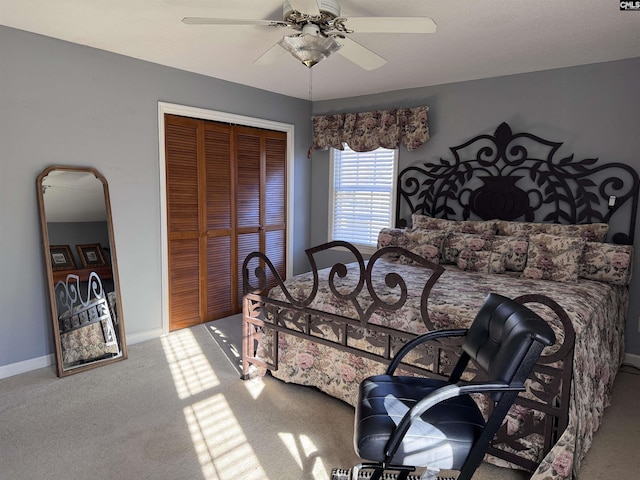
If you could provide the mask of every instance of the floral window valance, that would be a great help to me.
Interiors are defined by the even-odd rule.
[[[421,106],[413,108],[398,108],[358,113],[346,113],[312,117],[313,125],[313,144],[315,149],[326,149],[330,147],[342,150],[344,142],[353,150],[359,152],[371,151],[381,147],[393,149],[402,144],[409,150],[414,150],[418,148],[429,140],[429,132],[427,116],[428,107]]]

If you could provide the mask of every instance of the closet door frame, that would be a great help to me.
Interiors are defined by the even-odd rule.
[[[293,230],[293,183],[294,173],[293,169],[294,147],[294,125],[273,121],[211,110],[163,102],[158,102],[159,163],[160,182],[160,214],[161,230],[160,234],[161,244],[162,330],[163,335],[169,332],[169,269],[166,174],[165,137],[165,125],[164,118],[165,114],[170,114],[251,127],[280,131],[287,133],[287,148],[286,171],[287,184],[286,213],[286,273],[287,277],[292,276],[292,261],[291,248],[293,244],[292,234]]]

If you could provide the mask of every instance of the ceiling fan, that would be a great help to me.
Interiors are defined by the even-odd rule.
[[[212,25],[261,26],[292,29],[298,32],[284,37],[256,60],[254,64],[263,65],[272,64],[282,55],[288,52],[310,68],[333,53],[337,52],[354,63],[367,70],[373,70],[385,64],[386,60],[349,37],[353,33],[415,33],[420,34],[435,33],[437,24],[429,17],[358,17],[346,18],[340,16],[340,6],[337,0],[286,0],[283,5],[283,20],[272,20],[220,18],[184,17],[181,22],[190,25]]]

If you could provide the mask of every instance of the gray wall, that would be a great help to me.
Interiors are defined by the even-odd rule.
[[[602,160],[627,163],[640,171],[640,58],[540,72],[414,89],[337,100],[313,102],[313,114],[323,114],[391,107],[429,105],[431,141],[412,153],[401,148],[399,168],[441,158],[451,158],[449,147],[458,145],[476,135],[483,133],[492,134],[500,123],[506,121],[516,131],[527,131],[548,139],[565,143],[557,154],[557,158],[574,153],[577,159],[598,157]],[[327,238],[328,173],[329,153],[315,151],[312,167],[312,193],[311,244],[323,243]],[[640,260],[636,258],[633,281],[630,287],[631,301],[626,327],[626,352],[640,356],[640,335],[638,331],[640,312]],[[640,219],[637,219],[635,252],[640,251]]]
[[[309,135],[308,102],[0,26],[0,252],[0,367],[44,356],[53,352],[34,180],[40,171],[53,164],[96,167],[109,181],[125,320],[128,336],[161,329],[160,183],[158,157],[157,102],[161,101],[295,124],[294,274],[308,268],[303,248],[326,241],[328,166],[328,153],[316,151],[311,162],[306,157]],[[499,123],[507,120],[513,127],[565,142],[563,153],[575,153],[577,157],[597,156],[605,160],[626,162],[640,169],[639,103],[640,59],[624,61],[314,103],[314,112],[321,113],[424,104],[429,105],[432,140],[416,152],[401,151],[401,167],[446,155],[450,146],[482,132],[492,133]],[[627,352],[640,354],[640,337],[637,332],[640,301],[634,294],[627,326]],[[640,284],[640,262],[636,263],[632,294]]]
[[[109,242],[108,225],[106,221],[100,222],[51,222],[47,224],[49,240],[50,245],[68,245],[74,258],[77,268],[82,268],[82,264],[79,253],[76,247],[78,245],[94,244],[99,243],[102,249],[109,248]],[[106,262],[111,263],[110,255],[105,250],[104,254]]]
[[[46,167],[52,165],[92,166],[105,176],[109,185],[125,322],[128,336],[142,335],[162,327],[161,297],[160,189],[157,115],[159,101],[191,106],[291,124],[295,125],[295,201],[293,241],[294,273],[307,267],[303,250],[308,244],[310,163],[306,156],[309,136],[308,102],[41,36],[0,26],[0,253],[0,366],[42,357],[53,352],[35,185],[36,176]]]

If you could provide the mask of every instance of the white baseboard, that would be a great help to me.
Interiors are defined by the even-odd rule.
[[[55,355],[50,354],[43,356],[34,358],[27,360],[6,365],[0,367],[0,379],[9,377],[33,370],[50,366],[55,363]]]
[[[132,334],[127,334],[126,339],[127,345],[133,345],[139,343],[156,338],[160,337],[164,334],[162,328],[158,328],[156,329],[148,330],[143,332]]]
[[[640,369],[640,355],[630,354],[625,354],[625,355],[623,363],[629,365],[633,366]]]
[[[47,367],[55,364],[55,355],[53,354],[42,356],[6,365],[0,366],[0,379],[6,378],[41,368]],[[162,328],[159,328],[134,334],[127,335],[127,345],[131,345],[163,336]]]

